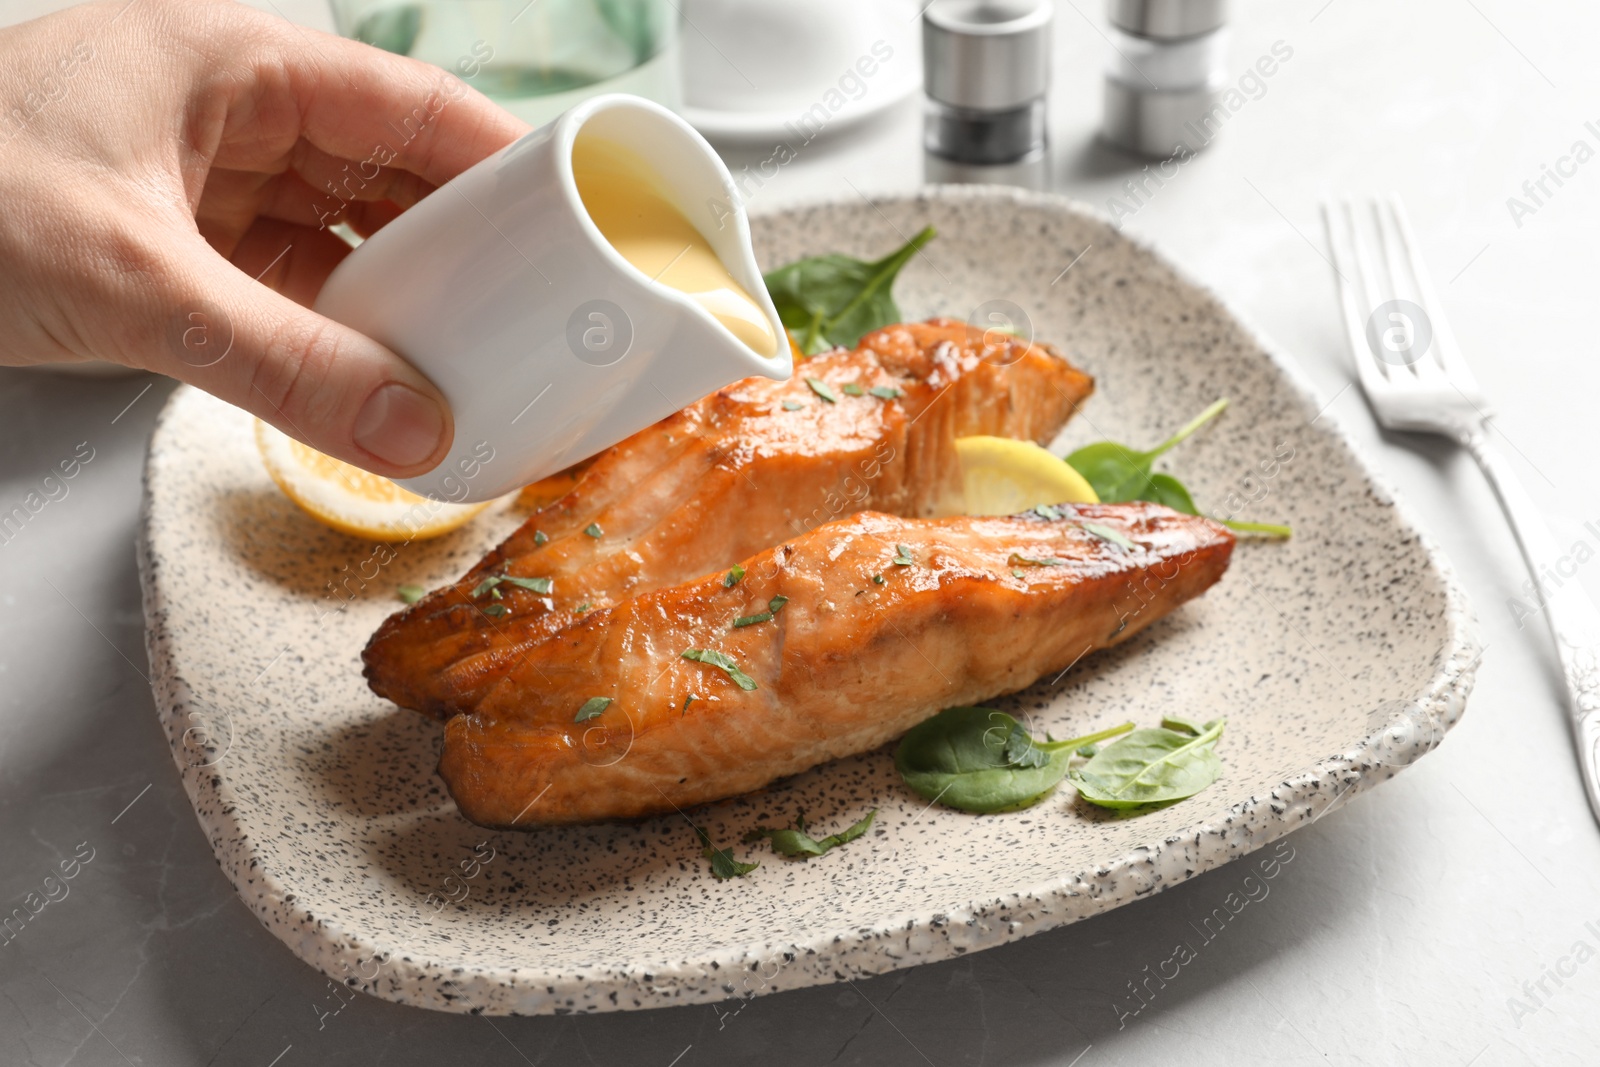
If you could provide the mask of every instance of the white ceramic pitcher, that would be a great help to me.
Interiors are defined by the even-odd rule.
[[[361,331],[398,352],[431,379],[451,404],[456,429],[450,455],[435,469],[399,484],[433,499],[468,502],[500,496],[599,451],[715,390],[747,376],[788,379],[793,365],[784,331],[755,262],[746,215],[726,167],[703,137],[672,112],[643,98],[614,94],[590,99],[457,176],[359,245],[329,277],[315,310]],[[617,253],[588,215],[572,173],[573,142],[580,130],[624,145],[651,167],[656,188],[706,239],[732,276],[758,304],[779,342],[775,356],[762,356],[739,340],[685,292],[655,282]]]

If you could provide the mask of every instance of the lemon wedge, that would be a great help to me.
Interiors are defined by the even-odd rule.
[[[394,482],[318,452],[258,419],[255,428],[256,442],[267,471],[279,488],[305,512],[329,527],[355,537],[393,542],[433,538],[461,527],[491,503],[458,504],[433,501],[402,488]]]
[[[1040,505],[1063,503],[1098,503],[1098,496],[1083,476],[1061,459],[1033,442],[990,436],[970,436],[956,439],[955,444],[962,471],[965,495],[965,513],[969,515],[1007,515],[1019,513]]]

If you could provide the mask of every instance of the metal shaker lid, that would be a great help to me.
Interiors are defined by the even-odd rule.
[[[1046,94],[1049,83],[1050,36],[1053,14],[1052,0],[933,0],[924,12],[922,21],[925,89],[931,99],[953,107],[984,111],[1017,109]]]
[[[1227,0],[1108,0],[1108,18],[1113,25],[1128,32],[1146,37],[1162,39],[1180,39],[1208,32],[1224,24],[1226,17]]]

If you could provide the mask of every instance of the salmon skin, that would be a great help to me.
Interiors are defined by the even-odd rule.
[[[1218,523],[1153,504],[1067,505],[1014,517],[911,519],[869,512],[834,522],[744,560],[745,576],[730,587],[720,574],[644,594],[586,617],[532,650],[472,711],[448,721],[439,770],[463,815],[485,827],[518,828],[649,815],[740,794],[829,760],[875,748],[945,707],[970,704],[1024,688],[1040,677],[1062,671],[1090,651],[1122,642],[1217,582],[1228,565],[1235,537]]]
[[[711,395],[600,454],[567,495],[542,510],[458,581],[386,620],[362,654],[369,686],[383,698],[443,718],[470,709],[534,646],[589,611],[610,607],[632,596],[718,570],[833,519],[869,508],[907,517],[959,512],[961,479],[952,441],[959,436],[986,434],[1048,442],[1092,392],[1093,381],[1049,347],[951,320],[937,319],[874,331],[853,351],[838,351],[802,362],[789,382],[750,378]],[[485,580],[499,573],[530,580],[525,586],[505,582],[475,596]]]

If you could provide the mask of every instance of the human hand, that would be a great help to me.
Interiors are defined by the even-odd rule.
[[[171,375],[236,404],[329,455],[394,478],[422,473],[445,457],[454,434],[448,406],[434,385],[392,351],[308,308],[349,246],[326,227],[342,221],[365,236],[437,187],[529,129],[454,76],[429,65],[298,26],[230,0],[113,0],[91,3],[0,31],[0,298],[0,365],[101,359]]]

